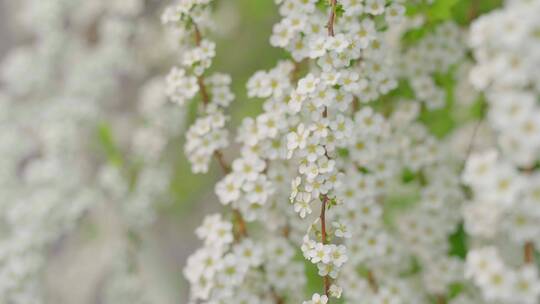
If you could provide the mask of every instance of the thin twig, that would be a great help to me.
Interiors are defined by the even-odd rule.
[[[201,98],[205,107],[209,104],[210,100],[206,86],[204,82],[204,80],[203,76],[197,76],[197,81],[200,91]]]
[[[322,196],[321,203],[321,211],[320,215],[321,227],[321,241],[323,244],[327,244],[326,217],[326,213],[327,203],[329,202],[329,198],[326,194]],[[334,36],[334,26],[337,0],[331,0],[331,10],[329,18],[327,25],[328,31],[328,36]],[[329,297],[329,292],[331,281],[329,275],[325,275],[323,279],[324,288],[324,292],[327,297]],[[328,110],[325,105],[322,115],[325,119],[328,115]],[[325,149],[325,153],[327,156],[326,146]]]
[[[220,150],[216,150],[214,153],[214,157],[215,157],[222,170],[224,174],[228,174],[232,171],[231,170],[230,164],[229,166],[224,159],[223,154]]]
[[[337,0],[330,0],[331,2],[331,9],[327,25],[328,33],[329,36],[334,36],[334,28],[335,18],[336,14]]]
[[[323,244],[327,244],[327,240],[326,221],[326,208],[329,201],[329,199],[327,195],[323,195],[322,198],[320,218],[321,224],[321,241]],[[329,295],[330,282],[330,278],[327,274],[325,277],[324,275],[324,289],[325,295]]]
[[[303,66],[306,61],[305,59],[299,62],[294,61],[294,67],[290,75],[291,81],[291,82],[295,83],[299,80],[301,71]]]
[[[445,304],[447,303],[446,298],[446,297],[442,295],[438,295],[436,298],[437,302],[437,304]]]
[[[196,23],[192,20],[192,24],[194,29],[194,34],[195,44],[196,46],[200,46],[202,40],[202,36],[200,31]]]
[[[533,264],[534,262],[534,250],[535,252],[534,244],[531,242],[526,242],[524,246],[524,262],[528,264]]]
[[[236,238],[238,240],[244,237],[248,236],[245,220],[243,218],[241,212],[237,209],[233,208],[233,213],[235,226],[237,231]],[[203,105],[205,108],[210,102],[210,97],[208,91],[204,82],[204,78],[202,75],[197,77],[197,81],[199,86],[199,90]],[[228,174],[231,172],[231,168],[224,159],[222,151],[216,150],[213,155],[217,161],[221,168],[224,174]],[[196,46],[201,46],[202,37],[201,33],[196,23],[192,19],[192,24],[194,31],[194,41]]]
[[[377,282],[373,273],[370,269],[367,274],[368,283],[369,283],[371,289],[376,293],[377,293],[379,288]]]

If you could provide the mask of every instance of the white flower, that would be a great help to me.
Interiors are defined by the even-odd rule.
[[[340,298],[341,298],[342,291],[343,291],[342,287],[339,286],[335,284],[332,284],[329,289],[329,292],[331,296],[339,299]]]
[[[239,199],[240,195],[240,189],[242,184],[242,180],[233,174],[230,174],[216,184],[216,193],[221,203],[226,205]]]
[[[345,35],[341,33],[337,34],[337,35],[329,37],[326,41],[325,46],[327,50],[332,51],[338,53],[342,53],[349,45],[349,43]]]
[[[326,295],[322,295],[322,296],[316,293],[312,295],[312,299],[309,301],[304,301],[303,304],[324,304],[328,303],[328,298]]]
[[[315,77],[314,75],[310,73],[303,78],[299,80],[298,86],[297,90],[299,94],[306,95],[310,93],[313,93],[317,87],[317,86],[320,81],[320,79]]]
[[[297,128],[296,132],[292,132],[287,135],[287,147],[290,153],[295,152],[293,151],[298,148],[303,150],[306,146],[307,142],[307,137],[309,136],[309,132],[305,127],[303,124],[299,124]]]
[[[291,113],[296,113],[300,112],[303,103],[306,98],[306,96],[302,94],[299,94],[296,90],[291,93],[289,100],[288,98],[288,107]]]
[[[379,15],[383,13],[385,9],[385,1],[383,0],[366,0],[365,9],[366,12],[371,14],[374,15]]]
[[[250,202],[257,203],[261,205],[265,204],[268,199],[269,195],[272,195],[273,190],[271,182],[267,180],[266,176],[263,175],[252,181],[248,181],[243,185],[242,189],[246,194],[246,199]]]
[[[317,35],[317,36],[312,37],[310,41],[309,42],[310,49],[309,50],[309,56],[311,59],[315,59],[321,57],[326,54],[327,46],[327,40],[325,36],[321,35]]]
[[[306,214],[311,214],[312,210],[310,206],[311,200],[311,194],[306,192],[299,192],[294,202],[294,211],[298,213],[301,218],[305,218]]]
[[[177,67],[173,67],[167,77],[167,83],[166,92],[170,99],[181,106],[185,105],[186,102],[193,98],[198,91],[199,91],[199,87],[197,83],[197,79],[193,76],[186,75],[186,71]]]
[[[333,222],[332,225],[334,228],[334,232],[335,236],[343,238],[349,238],[352,236],[350,231],[347,229],[347,225],[344,224],[339,222]]]
[[[398,24],[404,20],[405,11],[405,7],[402,4],[398,3],[392,3],[391,5],[386,8],[385,17],[388,23],[397,24]]]
[[[330,255],[332,263],[337,267],[341,267],[348,259],[347,255],[346,254],[346,249],[344,245],[340,245],[336,246],[337,245],[332,245]]]
[[[309,255],[311,259],[311,262],[315,264],[321,262],[325,264],[326,264],[330,263],[331,259],[332,247],[331,245],[326,245],[322,243],[317,243],[314,248],[310,251]]]
[[[256,157],[245,157],[237,159],[233,162],[232,167],[235,173],[237,178],[243,181],[245,180],[250,181],[254,181],[258,178],[260,173],[264,170],[266,166],[264,161]]]

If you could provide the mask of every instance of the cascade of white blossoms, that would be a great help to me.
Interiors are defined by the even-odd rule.
[[[180,29],[184,51],[183,68],[174,68],[169,75],[167,92],[173,101],[182,104],[200,94],[204,114],[189,131],[186,148],[195,172],[205,172],[212,157],[216,157],[227,175],[214,187],[219,201],[233,210],[231,220],[217,213],[207,217],[196,233],[205,244],[189,258],[184,273],[191,285],[191,302],[196,303],[288,303],[323,304],[339,300],[348,303],[448,303],[457,304],[502,301],[506,303],[536,303],[540,290],[535,268],[531,264],[538,228],[533,225],[538,216],[531,204],[539,196],[534,171],[538,153],[537,82],[534,77],[539,58],[531,55],[539,49],[528,44],[536,24],[531,21],[538,5],[512,0],[507,9],[529,10],[527,30],[510,23],[507,30],[520,31],[522,41],[514,37],[502,42],[486,33],[496,34],[491,25],[475,26],[472,37],[475,56],[480,59],[476,66],[467,59],[463,28],[450,21],[432,24],[422,16],[406,17],[404,1],[356,0],[276,0],[282,19],[274,25],[270,43],[289,52],[292,59],[280,61],[273,69],[256,72],[247,83],[248,97],[264,99],[263,112],[256,117],[243,119],[236,138],[241,147],[239,156],[228,167],[219,151],[227,144],[222,109],[230,103],[229,78],[220,83],[229,97],[222,105],[218,93],[205,89],[216,82],[202,76],[216,47],[201,35],[208,27],[209,1],[185,1],[164,13],[164,21]],[[441,108],[456,110],[456,122],[467,121],[461,115],[479,96],[477,90],[486,90],[489,107],[488,119],[498,135],[504,157],[490,151],[478,156],[469,155],[472,148],[490,146],[489,139],[479,145],[475,137],[489,132],[483,124],[455,130],[452,136],[436,139],[421,117]],[[493,247],[472,249],[465,266],[460,255],[452,252],[450,237],[457,232],[463,219],[466,233],[484,238],[493,238],[496,231],[503,230],[525,249],[527,265],[514,272]],[[306,287],[305,267],[315,269],[320,277],[320,289],[306,298],[300,291]],[[429,27],[419,39],[405,43],[403,38],[409,31]],[[457,297],[453,292],[457,286],[466,286],[470,277],[481,289],[464,288]],[[472,187],[475,203],[463,205],[469,192],[462,183]],[[473,88],[464,76],[470,69],[477,78]],[[512,103],[517,97],[526,98],[525,107]],[[519,69],[508,77],[505,70],[510,67]],[[218,113],[215,126],[209,116]],[[297,255],[303,255],[307,263],[297,260]],[[461,181],[463,165],[467,157],[467,164]],[[444,84],[450,77],[455,86]],[[502,50],[511,57],[498,56]],[[519,14],[509,14],[512,22]]]
[[[505,1],[504,7],[480,18],[471,25],[470,42],[476,62],[471,71],[470,80],[477,89],[485,92],[487,104],[486,122],[495,134],[496,142],[482,151],[475,151],[468,160],[462,179],[472,189],[472,199],[464,209],[465,227],[476,243],[467,256],[467,275],[480,289],[486,303],[537,303],[540,295],[540,279],[534,256],[535,248],[540,248],[540,175],[538,168],[540,149],[540,84],[538,74],[540,70],[540,38],[538,34],[540,26],[540,1]]]
[[[171,27],[175,38],[178,43],[180,58],[180,67],[173,67],[167,77],[166,92],[170,99],[180,106],[184,106],[199,93],[201,114],[189,129],[186,136],[185,152],[192,165],[192,171],[196,173],[207,172],[210,161],[215,156],[219,161],[223,162],[220,150],[228,146],[228,131],[224,128],[227,117],[223,112],[235,98],[230,89],[231,80],[229,75],[217,73],[207,76],[203,75],[210,66],[215,55],[215,43],[204,36],[213,27],[210,16],[210,0],[193,0],[191,1],[182,1],[178,4],[167,8],[162,17],[162,22],[166,25]]]
[[[400,32],[404,9],[399,1],[388,5],[381,1],[371,1],[365,6],[359,2],[341,0],[322,7],[314,1],[278,1],[283,19],[275,26],[270,42],[291,52],[294,61],[282,61],[272,70],[256,72],[247,85],[249,97],[265,98],[263,113],[254,118],[245,118],[236,137],[241,146],[241,156],[233,161],[231,171],[215,186],[220,203],[233,206],[247,222],[260,222],[264,232],[257,236],[271,246],[257,264],[249,264],[236,254],[244,242],[255,243],[242,235],[243,242],[235,243],[234,222],[225,221],[218,215],[209,216],[197,233],[206,243],[189,260],[184,272],[192,286],[192,300],[223,303],[235,295],[261,297],[246,291],[256,281],[245,279],[255,272],[270,295],[263,300],[273,299],[275,303],[298,303],[299,293],[292,292],[303,286],[302,263],[291,260],[294,247],[300,247],[304,257],[316,266],[322,279],[321,292],[313,294],[307,304],[325,303],[343,295],[347,302],[386,303],[391,300],[406,303],[428,303],[432,297],[444,297],[450,285],[464,279],[459,260],[447,256],[447,237],[455,230],[460,218],[459,207],[462,196],[458,175],[459,161],[452,158],[417,119],[423,102],[429,103],[433,94],[438,95],[435,107],[443,105],[445,98],[438,93],[417,92],[418,101],[401,101],[391,115],[386,117],[367,105],[397,87],[398,76],[415,79],[418,75],[412,66],[408,70],[394,64],[400,58],[384,46],[395,38],[376,29],[388,27],[388,32]],[[442,45],[435,49],[432,61],[421,69],[419,77],[425,78],[436,72],[443,72],[463,58],[463,48],[458,27],[445,23],[436,33],[451,32],[457,44],[448,49]],[[395,190],[403,187],[407,191],[422,191],[421,200],[413,210],[395,220],[402,233],[384,223],[384,204],[396,198]],[[405,170],[431,182],[411,185],[401,182]],[[426,267],[424,271],[404,276],[417,262]],[[430,35],[418,48],[439,41]],[[418,284],[423,281],[428,286],[418,293]],[[446,53],[452,57],[442,63],[436,58],[445,58]],[[418,238],[422,232],[430,237]],[[235,276],[234,281],[223,271]],[[374,22],[374,16],[384,17]]]
[[[250,239],[244,221],[244,217],[253,220],[255,209],[250,210],[255,202],[263,206],[272,191],[266,176],[259,174],[265,169],[265,163],[251,154],[251,158],[235,160],[230,167],[224,160],[221,151],[227,144],[227,132],[224,128],[226,118],[222,111],[227,107],[234,97],[229,88],[231,80],[228,75],[218,74],[204,77],[204,70],[209,67],[214,53],[214,43],[207,40],[204,35],[210,27],[210,8],[209,1],[185,1],[166,10],[162,18],[165,24],[170,24],[176,29],[183,49],[182,68],[173,68],[167,80],[167,93],[172,100],[181,105],[199,93],[203,116],[198,118],[188,132],[185,150],[195,172],[206,172],[211,158],[215,157],[225,173],[231,172],[230,181],[222,189],[230,194],[219,196],[225,204],[233,201],[233,222],[224,219],[218,214],[208,216],[195,234],[204,241],[204,246],[195,252],[188,260],[184,273],[191,285],[190,299],[194,302],[217,303],[282,303],[284,294],[292,301],[300,301],[301,296],[295,291],[302,290],[305,282],[303,263],[294,261],[294,247],[283,238],[269,234],[264,239],[264,243]],[[249,194],[249,204],[239,204],[240,187]]]

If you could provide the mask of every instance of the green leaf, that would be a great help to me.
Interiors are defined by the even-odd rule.
[[[449,253],[451,256],[455,256],[460,258],[465,259],[467,252],[467,235],[464,229],[464,224],[460,223],[457,229],[454,233],[449,236],[449,245],[450,243]]]
[[[459,295],[465,288],[466,287],[462,284],[464,283],[453,283],[449,286],[448,297],[450,299],[452,299]]]
[[[460,1],[458,0],[437,0],[428,9],[427,13],[429,20],[433,22],[438,21],[444,21],[452,19],[452,10],[455,5]]]
[[[114,165],[119,167],[123,165],[123,159],[122,154],[119,148],[114,139],[113,133],[109,124],[105,122],[101,122],[98,126],[97,132],[98,140],[100,144],[102,149],[103,149],[108,161]]]

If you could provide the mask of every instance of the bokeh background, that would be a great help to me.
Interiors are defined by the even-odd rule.
[[[154,286],[159,286],[157,293],[158,303],[187,303],[188,290],[182,272],[187,256],[201,244],[195,239],[194,230],[201,222],[205,214],[220,208],[213,191],[215,183],[222,173],[215,165],[207,175],[193,175],[183,153],[181,138],[172,153],[177,154],[171,191],[172,199],[166,204],[160,205],[157,221],[149,227],[143,238],[145,263]],[[225,72],[231,74],[233,81],[233,89],[237,97],[230,110],[232,118],[229,125],[231,130],[238,126],[242,117],[255,115],[261,109],[261,101],[248,100],[246,96],[245,84],[247,80],[256,70],[270,68],[281,58],[286,58],[280,50],[270,47],[268,40],[273,25],[278,18],[275,4],[271,1],[237,0],[239,1],[220,1],[216,15],[219,20],[219,31],[213,38],[217,44],[217,56],[211,70]],[[72,304],[99,303],[99,293],[102,288],[104,270],[109,260],[116,258],[108,255],[107,247],[116,241],[114,234],[114,223],[108,217],[106,212],[89,215],[93,220],[84,219],[78,230],[63,237],[52,245],[46,273],[47,289],[47,296],[51,303],[59,304],[66,303]],[[0,0],[0,63],[4,59],[9,50],[26,42],[24,37],[20,37],[14,28],[15,24],[9,0]],[[194,121],[196,109],[195,105],[188,111],[186,125]],[[150,1],[152,6],[163,7],[173,1]],[[234,147],[224,155],[228,159],[232,159],[234,155]],[[126,103],[125,107],[133,106]]]

